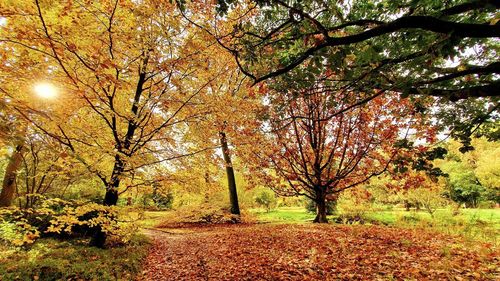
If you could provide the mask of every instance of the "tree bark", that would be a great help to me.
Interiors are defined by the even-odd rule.
[[[118,198],[118,190],[115,188],[110,188],[106,190],[105,197],[103,203],[103,205],[108,206],[114,206],[117,204]]]
[[[225,132],[219,132],[223,156],[225,162],[228,185],[230,198],[231,208],[231,213],[236,215],[240,215],[239,203],[238,202],[236,183],[230,155]]]
[[[22,140],[16,147],[12,155],[6,168],[1,191],[0,196],[0,207],[7,207],[11,205],[13,200],[16,188],[16,180],[17,174],[22,162],[22,155],[24,148],[24,140]]]
[[[315,199],[316,207],[316,211],[317,211],[315,219],[312,221],[315,223],[328,223],[327,214],[326,201],[326,197],[323,191],[322,190],[318,190],[316,194],[316,201]]]
[[[106,191],[103,203],[103,205],[108,206],[113,206],[117,204],[118,198],[118,188],[120,184],[120,176],[122,175],[124,168],[124,164],[119,155],[115,155],[115,162],[110,180],[107,185],[106,187]]]
[[[207,170],[205,173],[204,179],[205,177],[205,185],[206,183],[205,189],[204,202],[207,203],[209,202],[209,198],[210,182],[210,178],[209,173]]]

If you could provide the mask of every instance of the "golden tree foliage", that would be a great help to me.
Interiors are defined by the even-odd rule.
[[[211,45],[204,46],[174,4],[155,1],[120,1],[72,2],[36,1],[28,3],[20,0],[1,4],[0,9],[7,19],[7,23],[0,32],[3,56],[12,60],[12,69],[5,70],[5,79],[11,87],[4,90],[5,94],[24,107],[16,106],[21,115],[39,129],[67,146],[75,157],[102,180],[110,196],[108,204],[116,203],[119,184],[123,178],[132,176],[140,168],[182,156],[186,151],[179,147],[178,141],[186,131],[186,125],[206,113],[200,110],[202,102],[197,101],[208,89],[211,83],[231,66],[210,65],[205,62],[207,54],[198,55]],[[39,82],[49,83],[57,87],[57,97],[47,101],[32,97],[32,88]],[[16,94],[16,87],[22,83],[21,94]]]

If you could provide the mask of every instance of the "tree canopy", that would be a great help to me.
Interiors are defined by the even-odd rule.
[[[3,205],[11,205],[14,194],[32,206],[31,194],[47,192],[57,185],[59,194],[66,194],[68,186],[81,184],[84,176],[94,183],[100,181],[106,205],[116,205],[120,195],[143,186],[155,195],[159,195],[159,181],[194,180],[209,187],[222,178],[216,169],[225,167],[234,213],[239,213],[233,162],[256,185],[266,185],[283,194],[290,193],[304,195],[319,202],[385,173],[404,175],[411,168],[435,177],[444,174],[430,162],[442,157],[446,150],[438,141],[448,135],[461,142],[460,152],[473,151],[474,136],[485,136],[487,140],[499,140],[498,91],[498,38],[500,34],[498,19],[499,1],[357,1],[284,1],[132,1],[77,1],[57,2],[44,0],[24,1],[12,0],[0,3],[0,55],[3,60],[0,66],[0,143],[6,147],[0,152],[8,157],[1,196]],[[494,172],[481,166],[475,173],[485,185],[494,186],[497,182],[485,179]],[[16,178],[24,180],[23,189],[16,188]],[[203,161],[212,163],[197,168]]]
[[[246,12],[241,18],[221,17],[201,26],[212,34],[233,54],[243,72],[256,83],[284,79],[288,75],[300,74],[310,80],[324,69],[329,69],[332,75],[342,75],[338,78],[344,82],[340,89],[364,91],[375,88],[385,91],[397,91],[404,97],[419,96],[435,97],[438,104],[428,110],[436,113],[436,118],[452,130],[451,134],[462,141],[466,150],[470,148],[470,136],[476,133],[498,138],[498,128],[480,132],[479,126],[497,121],[500,65],[498,61],[498,39],[500,32],[497,10],[500,6],[498,1],[324,1],[254,1],[243,4],[236,1],[219,1],[218,7],[222,14],[243,8]],[[230,20],[235,28],[226,32],[217,28],[217,22]],[[361,103],[383,93],[378,93],[368,97],[360,97]]]

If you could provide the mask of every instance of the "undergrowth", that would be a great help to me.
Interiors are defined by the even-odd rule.
[[[51,238],[41,238],[28,247],[9,247],[5,245],[0,245],[0,280],[125,280],[131,280],[141,271],[141,263],[147,254],[149,245],[148,239],[142,235],[134,235],[128,244],[106,249],[101,249],[87,246],[87,240],[74,240],[62,241]]]

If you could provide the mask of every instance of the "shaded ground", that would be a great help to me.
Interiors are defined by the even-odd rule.
[[[179,227],[148,231],[148,235],[154,238],[154,244],[145,263],[143,273],[139,280],[393,280],[494,280],[500,278],[500,264],[499,255],[486,244],[465,246],[459,240],[441,235],[379,226],[357,226],[282,224],[254,224],[244,225]]]

